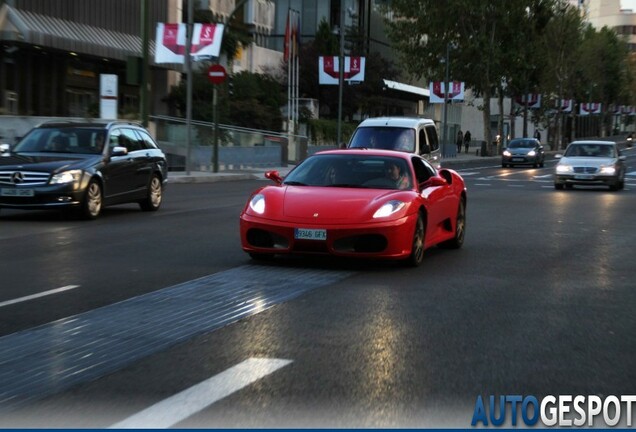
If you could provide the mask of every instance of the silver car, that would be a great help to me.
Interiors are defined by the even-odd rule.
[[[568,145],[564,154],[558,154],[554,156],[559,160],[555,168],[554,185],[555,189],[570,188],[574,185],[598,186],[607,186],[614,191],[624,188],[625,164],[626,157],[621,155],[616,143],[611,141],[574,141]]]

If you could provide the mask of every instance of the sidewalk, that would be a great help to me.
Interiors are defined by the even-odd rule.
[[[242,170],[220,171],[216,173],[208,171],[190,171],[189,173],[185,171],[170,171],[168,175],[168,183],[210,183],[224,181],[263,179],[266,171],[277,170],[283,177],[295,166],[290,164],[285,167],[275,167],[247,168]],[[468,154],[464,153],[459,154],[455,157],[443,158],[441,163],[442,167],[454,169],[469,166],[475,166],[479,164],[491,165],[500,163],[500,156],[491,156],[485,157],[477,156],[474,150]]]

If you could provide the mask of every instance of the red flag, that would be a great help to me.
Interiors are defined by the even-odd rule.
[[[284,45],[284,58],[287,59],[289,55],[291,34],[292,30],[290,24],[290,10],[288,10],[288,14],[287,17],[285,30]]]

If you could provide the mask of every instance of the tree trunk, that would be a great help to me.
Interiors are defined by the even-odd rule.
[[[484,107],[483,111],[484,131],[484,139],[486,142],[486,146],[488,155],[494,155],[492,143],[492,138],[490,120],[491,113],[490,106],[490,101],[491,97],[490,90],[489,86],[486,86],[483,95],[483,101]]]

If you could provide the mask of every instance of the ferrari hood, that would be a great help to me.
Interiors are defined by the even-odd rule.
[[[291,186],[286,188],[283,200],[283,213],[285,217],[300,219],[342,221],[368,219],[383,204],[391,199],[395,199],[405,191],[330,187],[295,187]]]

